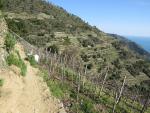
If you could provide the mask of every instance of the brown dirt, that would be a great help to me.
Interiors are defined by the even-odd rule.
[[[49,89],[46,84],[41,77],[37,75],[39,71],[37,68],[33,68],[28,62],[26,62],[27,66],[27,74],[25,77],[19,76],[16,68],[16,72],[14,71],[15,69],[14,67],[9,67],[9,69],[0,69],[0,78],[4,79],[4,84],[2,88],[0,90],[0,113],[65,113],[65,111],[62,105],[59,100],[53,97],[50,93]],[[22,49],[21,45],[17,44],[16,46],[20,53],[22,58],[26,57],[25,56],[25,54],[23,51],[23,47]]]

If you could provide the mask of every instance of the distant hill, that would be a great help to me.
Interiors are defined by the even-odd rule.
[[[140,55],[144,56],[148,59],[150,59],[150,53],[140,46],[135,42],[132,41],[127,38],[124,37],[116,34],[107,34],[109,35],[120,40],[120,41],[126,45],[132,50],[136,53],[138,53]],[[144,39],[143,38],[143,40],[144,40]]]
[[[139,36],[127,36],[127,38],[135,42],[141,46],[146,50],[149,52],[150,52],[150,48],[149,44],[150,42],[150,38],[149,37]]]

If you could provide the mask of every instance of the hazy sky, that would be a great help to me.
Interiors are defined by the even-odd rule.
[[[48,0],[53,3],[55,3],[54,4],[62,7],[71,13],[72,13],[80,17],[84,20],[92,25],[94,25],[106,32],[112,33],[116,33],[122,35],[142,36],[150,36],[150,0]]]

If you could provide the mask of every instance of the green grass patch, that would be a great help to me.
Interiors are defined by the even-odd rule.
[[[31,66],[36,66],[37,65],[37,61],[36,63],[35,59],[33,55],[31,55],[27,57],[27,59],[30,63]]]
[[[41,74],[44,80],[47,84],[47,85],[52,93],[52,95],[56,97],[61,99],[62,97],[63,99],[64,94],[67,90],[67,86],[68,88],[67,84],[65,88],[63,84],[63,88],[61,83],[62,82],[60,82],[56,80],[54,80],[48,77],[49,76],[47,72],[43,70],[42,71],[40,74],[40,76]]]
[[[6,61],[9,66],[14,65],[18,67],[18,69],[19,67],[21,71],[21,75],[24,76],[25,76],[27,71],[27,67],[23,60],[21,58],[19,54],[19,52],[15,52],[18,54],[10,53],[8,57],[7,55]]]
[[[8,33],[5,38],[5,40],[4,44],[6,48],[7,52],[9,52],[14,49],[16,43],[16,39],[15,38],[12,34]]]
[[[4,80],[2,79],[0,79],[0,87],[2,87],[4,83]]]
[[[42,75],[48,86],[53,95],[54,96],[59,98],[60,99],[69,99],[73,101],[72,106],[69,107],[70,111],[75,112],[78,110],[79,113],[95,113],[99,112],[95,109],[95,105],[98,104],[99,104],[104,107],[105,112],[107,112],[111,113],[113,109],[113,104],[114,106],[115,99],[111,93],[112,92],[103,92],[99,98],[99,91],[95,91],[95,89],[94,85],[90,82],[86,81],[85,85],[83,88],[81,84],[80,94],[79,92],[78,96],[77,94],[77,89],[74,87],[72,87],[71,82],[66,81],[69,80],[73,77],[73,81],[75,82],[76,78],[76,74],[73,70],[66,68],[65,69],[65,77],[67,77],[67,80],[66,80],[62,83],[63,82],[55,79],[52,79],[49,77],[47,72],[42,70]],[[122,97],[120,102],[116,107],[116,113],[132,113],[139,112],[140,108],[141,110],[141,105],[137,102],[134,103],[134,105],[132,105],[132,102],[129,98],[126,102],[126,99]],[[80,98],[79,99],[79,101],[77,103],[77,96]],[[65,95],[69,95],[69,98]],[[95,94],[92,93],[95,92]],[[146,110],[149,111],[149,110],[150,109]]]
[[[74,82],[77,78],[78,77],[76,72],[69,68],[64,68],[64,73],[68,80],[73,80]]]
[[[48,82],[47,80],[47,84],[50,89],[52,93],[55,97],[62,98],[64,95],[63,89],[61,89],[61,86],[58,82],[49,80]]]
[[[82,101],[80,106],[82,110],[83,111],[85,112],[83,113],[96,113],[95,109],[94,111],[94,106],[93,102],[89,99],[88,98],[84,98],[83,101],[83,103]]]

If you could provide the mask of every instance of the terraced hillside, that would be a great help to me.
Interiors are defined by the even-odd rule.
[[[7,24],[3,17],[3,16],[0,11],[0,26],[1,30],[0,41],[1,46],[0,51],[0,56],[1,54],[0,61],[0,113],[6,113],[10,112],[13,113],[20,113],[18,112],[25,113],[35,113],[33,112],[40,113],[59,113],[57,112],[65,113],[65,111],[63,107],[63,105],[59,100],[52,96],[45,82],[44,83],[42,77],[39,76],[41,72],[40,72],[38,68],[35,68],[30,65],[30,63],[24,60],[27,57],[24,51],[24,49],[22,45],[18,41],[14,46],[14,51],[12,48],[11,52],[7,52],[6,49],[6,43],[8,31]],[[11,54],[16,55],[16,50],[19,57],[19,61],[16,60],[18,59],[13,58]],[[20,60],[21,61],[25,63],[25,67],[27,68],[22,68],[20,64]],[[21,68],[25,70],[25,75],[20,72],[19,68]],[[20,65],[19,66],[19,67],[16,66]]]
[[[20,1],[9,0],[7,4],[7,0],[6,0],[3,7],[5,17],[8,24],[9,29],[10,29],[18,34],[23,37],[29,42],[34,45],[44,48],[53,44],[57,45],[61,52],[66,48],[64,47],[71,46],[78,47],[79,55],[82,60],[84,65],[88,65],[89,69],[87,70],[95,74],[100,71],[109,61],[112,65],[112,69],[114,73],[121,73],[121,69],[119,70],[115,64],[122,65],[122,69],[124,67],[129,76],[132,81],[138,80],[142,81],[148,78],[145,76],[149,76],[149,67],[145,66],[147,69],[143,70],[137,70],[135,69],[138,73],[134,73],[134,65],[138,65],[139,62],[146,64],[143,58],[144,54],[148,56],[148,53],[142,54],[137,50],[133,51],[129,48],[127,44],[124,44],[118,40],[100,31],[94,27],[90,26],[84,22],[79,18],[66,12],[66,11],[59,7],[54,6],[43,1],[35,0],[33,2],[29,0],[25,0],[24,2]],[[18,7],[15,6],[17,3]],[[25,4],[31,4],[29,5],[24,5]],[[115,71],[113,68],[115,66]],[[144,73],[140,75],[139,73]],[[143,75],[144,77],[139,77]],[[142,68],[143,66],[138,67]],[[139,79],[142,78],[143,80]],[[66,20],[68,21],[63,21]]]
[[[84,112],[88,111],[77,106],[80,106],[78,101],[87,98],[91,100],[94,105],[93,109],[96,107],[105,112],[110,112],[113,106],[114,99],[111,98],[115,95],[114,92],[120,88],[124,79],[124,76],[126,76],[126,82],[124,94],[126,98],[133,99],[130,95],[136,95],[140,96],[137,101],[142,104],[145,99],[150,88],[149,86],[150,76],[150,65],[149,58],[150,54],[144,50],[140,48],[134,43],[118,38],[118,36],[105,33],[93,26],[88,25],[88,24],[78,17],[65,11],[63,8],[59,7],[45,1],[39,0],[2,0],[0,5],[3,12],[3,14],[8,25],[8,28],[17,34],[22,37],[31,44],[52,54],[51,58],[54,58],[54,59],[46,58],[41,60],[41,66],[45,69],[49,70],[48,74],[51,75],[50,78],[56,79],[56,82],[59,87],[60,81],[64,81],[64,85],[68,86],[68,84],[73,84],[74,87],[67,87],[65,91],[63,91],[62,95],[57,97],[64,97],[62,100],[68,100],[64,96],[67,93],[69,96],[69,102],[74,105],[68,108],[71,111],[78,110]],[[108,95],[104,95],[103,100],[99,100],[98,93],[94,94],[93,95],[93,91],[98,92],[104,84],[104,92],[110,95],[110,100],[105,99]],[[77,84],[81,84],[77,82],[81,75],[82,83],[88,84],[86,89],[79,88]],[[56,67],[57,71],[51,69],[52,63],[57,59],[59,59],[58,64]],[[61,76],[60,72],[59,74],[60,67],[64,67],[62,69],[66,69]],[[72,95],[72,90],[78,92],[78,95]],[[71,95],[82,99],[70,99]],[[130,112],[128,106],[127,108],[124,108],[124,112]],[[75,79],[71,77],[69,76],[75,75]],[[45,78],[49,85],[49,79]],[[84,94],[87,90],[90,94]],[[139,94],[135,94],[135,88],[138,93]],[[136,108],[136,112],[141,111]],[[78,105],[74,104],[77,100]],[[119,105],[118,110],[122,109]],[[134,112],[133,106],[131,112]],[[57,56],[55,60],[55,58],[55,54]],[[61,59],[63,63],[61,65]],[[107,73],[107,76],[104,74]],[[62,59],[58,58],[62,57]],[[111,103],[110,105],[107,103]],[[54,72],[51,74],[49,73]]]

